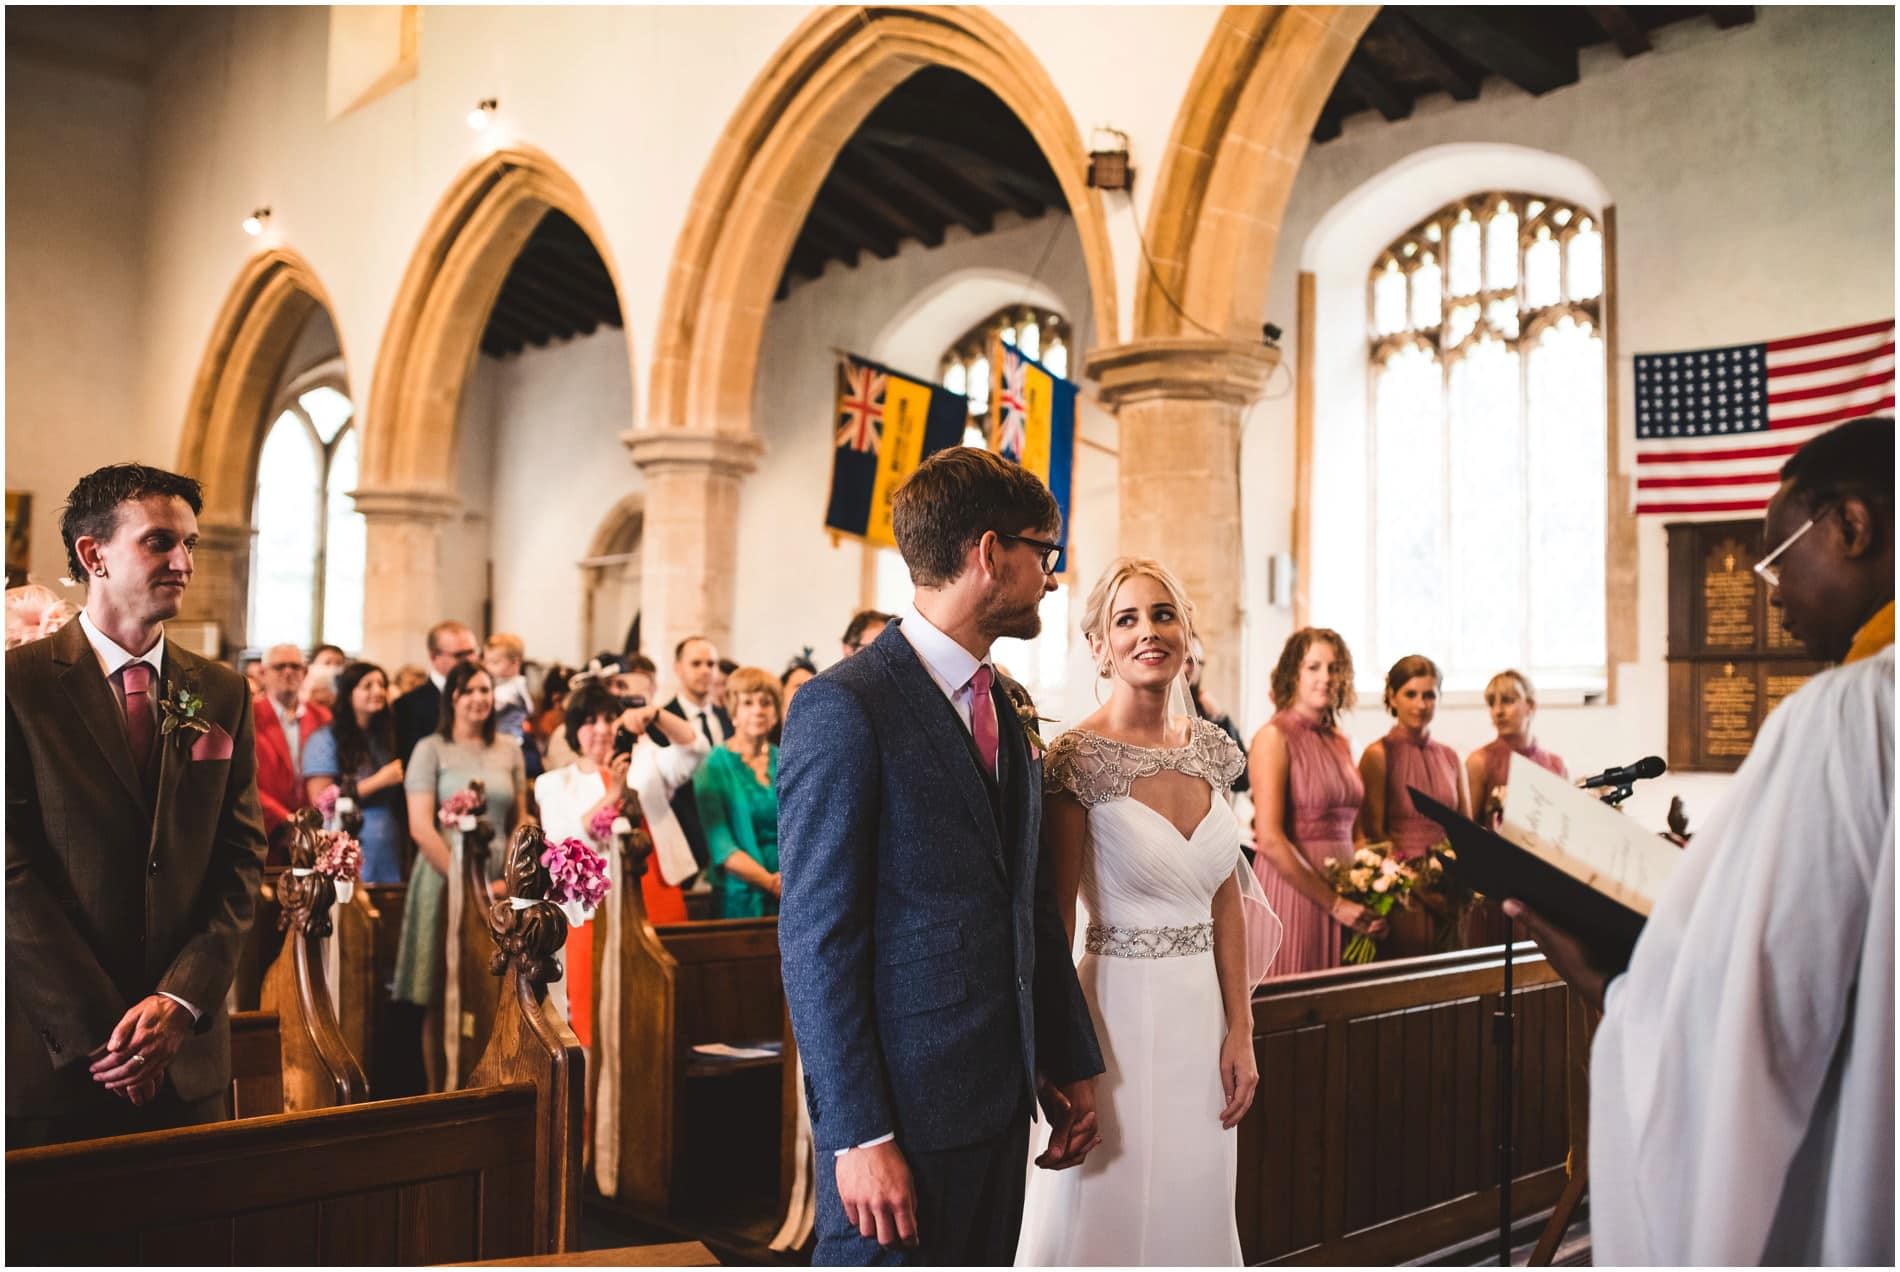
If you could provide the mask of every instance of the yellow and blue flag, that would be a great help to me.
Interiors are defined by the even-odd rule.
[[[833,474],[825,524],[828,530],[882,546],[896,546],[891,524],[891,496],[928,454],[961,443],[968,407],[965,397],[851,355],[842,355],[838,361]]]
[[[1011,345],[1003,343],[998,336],[990,361],[993,379],[988,447],[999,455],[1023,466],[1042,480],[1055,497],[1061,517],[1059,541],[1065,546],[1056,570],[1066,574],[1075,437],[1076,385],[1058,376]]]

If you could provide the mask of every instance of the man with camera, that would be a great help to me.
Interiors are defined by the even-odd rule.
[[[676,813],[675,797],[688,805],[692,804],[691,780],[712,747],[710,740],[682,715],[657,703],[657,668],[651,660],[640,654],[629,654],[609,684],[622,710],[616,727],[612,762],[617,770],[624,766],[626,784],[639,798],[654,847],[655,862],[666,884],[679,886],[700,868],[689,832]]]

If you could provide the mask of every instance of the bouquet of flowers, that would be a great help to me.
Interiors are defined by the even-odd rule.
[[[546,899],[562,909],[572,927],[590,920],[609,890],[606,858],[582,839],[570,837],[557,841],[549,840],[539,862],[549,873],[551,884]]]
[[[472,829],[476,818],[482,809],[483,801],[471,790],[466,788],[457,791],[441,803],[438,814],[438,823],[446,829],[459,829],[465,831]]]
[[[1418,879],[1413,871],[1391,854],[1391,844],[1382,842],[1367,844],[1357,849],[1349,863],[1328,856],[1322,863],[1322,873],[1336,893],[1382,917],[1407,900]],[[1343,951],[1343,960],[1351,965],[1373,961],[1377,953],[1377,941],[1366,933],[1355,932]]]
[[[587,827],[589,836],[597,843],[604,845],[610,845],[622,814],[619,806],[613,802],[597,808],[589,819]]]
[[[1437,843],[1409,865],[1416,877],[1413,890],[1420,894],[1430,893],[1435,918],[1434,949],[1440,952],[1458,948],[1465,918],[1480,895],[1461,879],[1454,850],[1448,840]]]
[[[325,788],[316,799],[314,806],[326,822],[332,822],[336,815],[338,799],[340,795],[340,785],[333,783]]]
[[[361,848],[357,840],[342,830],[318,831],[320,847],[314,870],[339,882],[353,882],[359,878],[361,863]]]

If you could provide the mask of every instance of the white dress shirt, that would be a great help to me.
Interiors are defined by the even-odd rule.
[[[79,618],[80,625],[100,663],[101,668],[118,699],[123,714],[124,706],[122,683],[115,678],[120,670],[129,663],[140,662],[147,664],[153,672],[153,704],[158,701],[164,642],[163,627],[149,649],[139,655],[127,651],[106,635],[93,623],[88,612],[82,609]],[[162,991],[156,991],[161,995],[183,1006],[196,1022],[202,1016],[199,1008],[178,995]]]
[[[306,709],[304,705],[294,701],[290,707],[286,707],[273,696],[267,695],[267,699],[276,715],[285,737],[292,771],[300,781],[302,776],[301,761],[301,720]]]
[[[693,704],[682,692],[678,698],[687,720],[693,727],[695,734],[711,746],[723,744],[727,739],[725,731],[716,712],[712,711],[710,703]]]

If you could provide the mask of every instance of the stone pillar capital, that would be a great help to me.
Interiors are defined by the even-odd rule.
[[[248,524],[201,520],[198,524],[200,549],[226,552],[241,549],[248,549],[250,538],[255,528]]]
[[[1084,371],[1098,386],[1097,399],[1112,412],[1124,405],[1155,400],[1217,402],[1237,407],[1246,406],[1256,398],[1280,360],[1280,351],[1260,344],[1215,338],[1156,338],[1099,348],[1087,355]]]
[[[649,477],[663,473],[706,472],[741,478],[754,471],[765,448],[761,439],[751,435],[716,434],[678,429],[636,429],[622,434],[621,439],[633,463]]]
[[[448,520],[460,510],[460,501],[455,495],[439,490],[404,488],[361,488],[349,493],[357,511],[367,518],[436,523]]]

